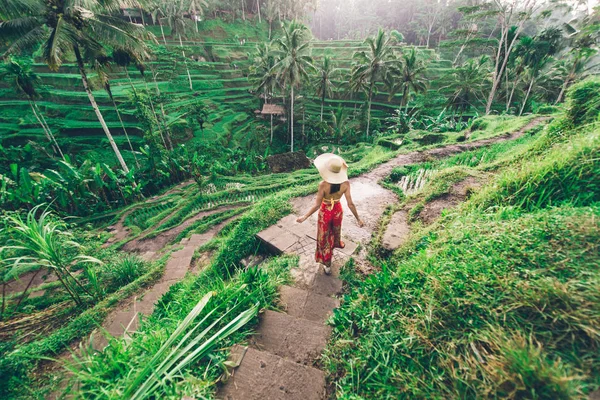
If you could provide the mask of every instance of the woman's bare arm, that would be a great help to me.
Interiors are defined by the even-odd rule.
[[[319,209],[323,200],[324,196],[324,194],[325,182],[321,182],[318,191],[315,203],[311,209],[303,216],[298,218],[295,222],[301,223],[305,221],[307,219]]]
[[[354,203],[353,202],[352,198],[351,193],[350,183],[348,181],[348,187],[346,193],[345,191],[345,195],[347,202],[348,206],[355,217],[357,221],[359,226],[362,227],[364,226],[364,222],[362,220],[359,216],[356,208]]]

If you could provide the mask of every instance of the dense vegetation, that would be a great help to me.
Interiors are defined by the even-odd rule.
[[[598,121],[600,110],[600,82],[596,77],[599,12],[571,6],[570,2],[448,1],[362,2],[266,0],[223,1],[5,0],[0,4],[0,283],[0,398],[29,398],[61,393],[81,398],[211,398],[226,367],[229,348],[250,336],[260,310],[275,306],[278,286],[289,282],[297,257],[270,257],[257,268],[246,266],[263,249],[254,235],[291,213],[290,199],[312,193],[320,175],[312,168],[272,175],[267,161],[271,155],[300,150],[310,157],[332,151],[346,158],[352,178],[402,154],[505,136],[541,122],[516,140],[393,169],[380,184],[398,194],[399,204],[390,204],[366,250],[375,273],[365,277],[351,260],[343,269],[345,298],[330,321],[334,335],[321,361],[338,398],[425,398],[438,397],[581,398],[600,387],[598,267],[600,179]],[[105,338],[108,346],[98,350],[88,338],[110,313],[162,280],[170,257],[193,235],[216,234],[195,251],[192,264],[199,269],[172,285],[132,335]],[[468,188],[466,201],[431,225],[425,218],[427,206],[449,195],[452,186],[471,178],[484,186]],[[380,243],[390,218],[399,209],[408,213],[411,230],[409,241],[392,253]],[[51,358],[62,358],[69,373],[59,370]],[[147,252],[141,244],[161,244]]]
[[[325,358],[341,398],[388,398],[398,396],[409,398],[452,397],[549,398],[582,398],[599,387],[600,360],[597,356],[600,343],[597,331],[600,321],[598,295],[598,213],[600,165],[596,156],[600,143],[596,124],[572,124],[572,115],[583,113],[596,120],[598,112],[595,108],[597,94],[582,98],[581,93],[595,86],[595,80],[579,84],[571,90],[568,112],[541,132],[512,143],[503,143],[436,162],[396,169],[390,179],[394,182],[423,170],[429,170],[428,181],[422,189],[407,196],[403,201],[415,220],[409,242],[390,256],[373,251],[381,271],[365,278],[347,264],[344,272],[348,285],[343,305],[333,317],[334,339]],[[448,192],[447,182],[492,173],[494,181],[455,211],[449,212],[432,226],[423,226],[418,218],[425,205]]]

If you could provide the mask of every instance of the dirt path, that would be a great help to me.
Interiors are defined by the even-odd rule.
[[[190,238],[180,241],[184,248],[173,253],[167,262],[163,275],[159,281],[139,294],[131,297],[123,301],[108,314],[102,326],[111,336],[122,336],[135,331],[139,325],[140,315],[151,315],[156,304],[172,285],[184,278],[187,273],[193,271],[192,260],[195,250],[216,236],[221,229],[235,217],[233,217],[213,227],[203,234],[192,234]],[[98,332],[94,332],[94,347],[99,350],[107,344],[107,340]]]
[[[113,235],[107,242],[106,245],[109,245],[113,243],[117,243],[128,237],[130,233],[130,229],[124,225],[125,220],[130,214],[138,209],[150,205],[148,204],[160,203],[165,196],[176,193],[181,192],[188,186],[194,182],[192,181],[185,181],[170,189],[161,195],[152,197],[149,201],[135,206],[122,215],[118,222],[114,225],[108,228]],[[160,221],[156,226],[160,226],[163,221]],[[153,227],[148,228],[152,229]]]
[[[244,206],[244,204],[235,204],[237,205],[219,207],[208,211],[202,211],[173,228],[163,232],[152,238],[136,238],[125,244],[121,249],[128,252],[135,252],[146,255],[146,257],[151,258],[159,251],[163,249],[182,232],[192,224],[195,222],[211,215],[231,210]],[[209,231],[214,231],[214,227]],[[160,226],[158,223],[156,226]]]
[[[313,261],[316,247],[316,213],[303,224],[295,223],[296,215],[289,215],[259,234],[259,238],[276,252],[300,255],[299,267],[293,270],[294,285],[280,287],[280,301],[284,312],[265,311],[262,315],[255,335],[246,346],[237,345],[233,347],[230,359],[236,367],[228,381],[219,389],[216,398],[230,400],[277,399],[320,400],[328,397],[325,372],[317,368],[320,356],[328,341],[331,329],[325,322],[340,302],[336,297],[342,290],[342,282],[339,278],[339,268],[354,254],[359,263],[366,263],[364,250],[355,254],[360,243],[362,249],[368,244],[386,207],[390,204],[398,201],[396,195],[380,186],[378,182],[389,175],[393,168],[402,165],[415,164],[432,158],[440,158],[507,140],[513,140],[547,119],[536,118],[517,132],[499,137],[401,155],[365,174],[351,180],[353,199],[365,223],[364,227],[359,227],[346,205],[342,201],[345,215],[343,233],[347,248],[335,251],[332,276],[323,275],[319,265]],[[430,204],[422,216],[430,222],[438,217],[445,206],[456,203],[466,196],[465,188],[475,183],[466,180],[454,186],[446,198]],[[402,242],[410,232],[407,212],[397,213],[397,238]],[[297,215],[305,212],[314,203],[314,195],[296,198],[292,202]]]

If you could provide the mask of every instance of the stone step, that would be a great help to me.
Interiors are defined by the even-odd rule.
[[[319,358],[327,343],[330,334],[331,328],[320,323],[294,317],[283,313],[267,310],[261,317],[259,328],[257,333],[250,341],[251,346],[256,349],[269,352],[297,363],[306,364],[310,364]]]
[[[295,363],[270,353],[250,348],[246,348],[236,345],[232,350],[233,354],[237,353],[241,361],[227,382],[217,393],[216,398],[224,400],[322,400],[326,397],[325,388],[326,384],[324,372],[315,368]]]
[[[397,211],[392,217],[387,227],[382,240],[382,245],[384,249],[392,251],[403,245],[407,240],[410,234],[410,225],[408,219],[408,215],[406,211]]]
[[[280,287],[280,303],[288,315],[316,322],[325,322],[335,308],[339,307],[339,300],[331,297],[322,295],[293,287],[284,285]]]
[[[145,261],[151,261],[154,257],[156,253],[157,252],[152,251],[148,251],[144,253],[139,256]]]
[[[257,237],[264,243],[265,243],[268,249],[275,254],[281,254],[294,245],[300,240],[300,236],[293,234],[279,225],[274,225],[257,234]]]
[[[189,269],[191,262],[192,257],[190,255],[189,257],[173,258],[169,259],[165,268],[165,271],[162,278],[162,281],[181,280],[185,276]]]
[[[206,232],[208,233],[198,234],[192,234],[189,240],[189,245],[194,247],[194,248],[204,244],[210,240],[215,236],[215,232]]]
[[[194,246],[187,246],[182,249],[174,252],[173,252],[171,256],[173,258],[192,258],[195,250]]]
[[[318,273],[315,278],[312,284],[308,289],[312,292],[323,295],[328,296],[332,296],[341,293],[343,282],[334,275],[326,275],[323,273]]]

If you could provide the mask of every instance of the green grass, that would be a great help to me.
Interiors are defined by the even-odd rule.
[[[289,281],[288,270],[298,263],[296,257],[282,257],[271,260],[261,267],[241,272],[230,279],[216,278],[210,269],[197,277],[190,276],[174,285],[158,304],[154,314],[144,321],[136,334],[129,339],[110,337],[108,347],[100,352],[89,351],[84,353],[80,363],[73,363],[72,367],[76,369],[76,376],[72,381],[77,383],[76,391],[78,395],[88,398],[109,394],[116,396],[132,384],[135,377],[146,365],[178,325],[202,297],[212,292],[214,296],[197,319],[202,319],[199,333],[213,322],[217,322],[216,330],[232,320],[236,310],[242,311],[254,305],[262,308],[271,306],[277,294],[277,287]],[[254,317],[251,324],[218,343],[218,347],[211,349],[208,356],[189,366],[171,381],[165,381],[155,393],[156,396],[175,395],[181,396],[190,395],[211,396],[215,381],[223,371],[228,353],[227,348],[233,344],[242,340],[251,332],[251,328],[259,319]],[[99,376],[104,376],[102,388],[97,385]],[[222,316],[226,317],[221,320],[217,319]]]
[[[543,210],[520,217],[504,218],[501,212],[484,216],[468,215],[458,218],[441,230],[421,239],[416,248],[427,248],[403,259],[390,261],[382,265],[383,271],[349,287],[344,304],[333,316],[334,339],[325,356],[326,367],[336,380],[338,397],[387,398],[453,398],[504,397],[513,392],[525,398],[574,398],[597,386],[600,366],[598,328],[600,322],[599,297],[596,289],[600,278],[598,269],[599,209],[566,208]]]
[[[408,242],[391,256],[375,260],[381,271],[365,278],[356,274],[351,263],[342,270],[346,285],[344,301],[332,318],[333,338],[323,358],[338,398],[541,398],[582,398],[600,386],[600,297],[597,288],[600,283],[600,196],[600,166],[597,159],[600,130],[596,126],[557,135],[551,128],[537,137],[527,136],[514,143],[499,144],[430,163],[437,171],[433,184],[420,196],[432,195],[458,172],[471,169],[496,172],[497,176],[487,187],[456,210],[447,213],[430,227],[414,226]],[[419,212],[422,202],[413,206],[414,214]]]

